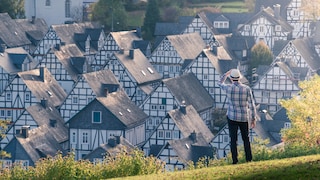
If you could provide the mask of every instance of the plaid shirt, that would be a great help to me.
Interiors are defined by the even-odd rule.
[[[253,95],[251,90],[250,87],[239,82],[235,81],[231,84],[226,84],[224,83],[228,75],[224,74],[221,78],[218,84],[226,93],[228,100],[228,107],[227,114],[228,118],[235,121],[244,122],[248,122],[255,121],[257,116]]]

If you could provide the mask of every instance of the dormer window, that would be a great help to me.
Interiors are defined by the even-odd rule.
[[[229,28],[229,22],[227,21],[215,21],[214,24],[214,28]]]

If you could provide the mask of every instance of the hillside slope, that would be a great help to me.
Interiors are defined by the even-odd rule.
[[[168,180],[175,179],[194,179],[198,180],[203,179],[237,179],[235,180],[244,179],[286,179],[290,180],[295,179],[320,179],[320,155],[313,155],[309,156],[304,156],[292,158],[283,159],[279,160],[272,160],[256,162],[234,165],[230,165],[214,167],[192,170],[175,172],[144,176],[137,176],[133,177],[121,178],[119,179],[134,179],[132,180],[151,179],[153,180],[158,179],[164,179]]]

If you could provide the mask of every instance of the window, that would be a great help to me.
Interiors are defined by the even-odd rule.
[[[27,92],[25,95],[25,101],[30,101],[30,92]]]
[[[223,141],[224,143],[228,143],[229,142],[229,138],[228,135],[224,135],[223,137]]]
[[[275,27],[275,31],[281,31],[281,26],[280,25],[276,25]]]
[[[207,74],[203,74],[203,79],[206,80],[208,79],[208,75]]]
[[[273,76],[273,82],[279,82],[279,76],[275,76],[277,75]]]
[[[7,117],[11,117],[12,115],[11,111],[9,110],[7,110]]]
[[[82,135],[82,143],[87,144],[88,142],[88,132],[83,132]]]
[[[250,25],[245,25],[244,27],[245,31],[249,31],[250,29]]]
[[[2,165],[2,168],[8,168],[12,167],[12,161],[10,160],[0,160],[0,164]]]
[[[179,131],[173,131],[173,136],[172,134],[173,138],[174,139],[179,139]]]
[[[74,131],[72,134],[72,143],[76,143],[76,133]]]
[[[45,2],[45,6],[51,6],[51,0],[46,0]]]
[[[29,161],[27,160],[15,160],[15,164],[19,165],[24,168],[27,168],[29,165]]]
[[[163,138],[164,137],[164,133],[163,130],[159,130],[158,132],[158,136],[159,138]]]
[[[284,125],[284,129],[292,128],[291,127],[291,123],[289,122],[285,122]]]
[[[92,123],[101,123],[101,112],[99,111],[93,111],[92,114]]]
[[[9,92],[7,92],[6,95],[6,99],[7,101],[11,101],[12,97],[11,98],[12,94]]]
[[[87,103],[89,103],[94,99],[92,97],[88,97],[87,99]]]
[[[166,105],[166,98],[162,98],[162,104],[165,105]]]
[[[78,104],[78,97],[73,97],[72,100],[73,105],[74,104]]]
[[[262,33],[264,32],[264,26],[260,26],[259,28],[259,32]]]
[[[71,7],[71,3],[70,0],[66,0],[65,3],[65,17],[67,17],[67,18],[71,17],[70,11]]]
[[[0,117],[5,117],[5,110],[0,110]]]
[[[171,131],[165,131],[165,138],[167,139],[171,139]]]

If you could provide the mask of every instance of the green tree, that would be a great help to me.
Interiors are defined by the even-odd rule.
[[[142,29],[144,39],[148,40],[152,40],[155,29],[155,27],[156,23],[160,21],[160,11],[158,5],[157,0],[149,0],[147,6],[146,12],[145,14],[144,21]]]
[[[0,139],[4,138],[5,136],[5,132],[7,129],[7,125],[8,121],[4,120],[0,120]],[[0,150],[0,159],[4,159],[5,158],[10,157],[12,156],[8,153],[2,150]],[[1,161],[0,163],[0,168],[1,166]]]
[[[128,16],[123,4],[122,1],[118,0],[99,0],[98,2],[93,5],[92,20],[92,21],[96,21],[101,23],[105,28],[106,31],[119,31],[126,30],[127,28],[127,22]]]
[[[24,4],[24,0],[1,0],[0,5],[0,13],[5,13],[5,12],[9,14],[11,18],[16,19],[25,18]]]
[[[283,106],[287,111],[288,118],[291,120],[291,128],[282,130],[284,142],[295,145],[297,144],[304,145],[308,147],[315,147],[320,145],[320,95],[319,91],[320,85],[320,76],[316,75],[309,80],[299,82],[299,87],[301,88],[300,93],[290,99],[280,101],[281,106]]]
[[[268,46],[262,41],[260,41],[252,47],[251,52],[251,60],[249,66],[249,68],[250,72],[253,68],[257,68],[260,65],[269,65],[272,63],[273,59],[273,55]]]

